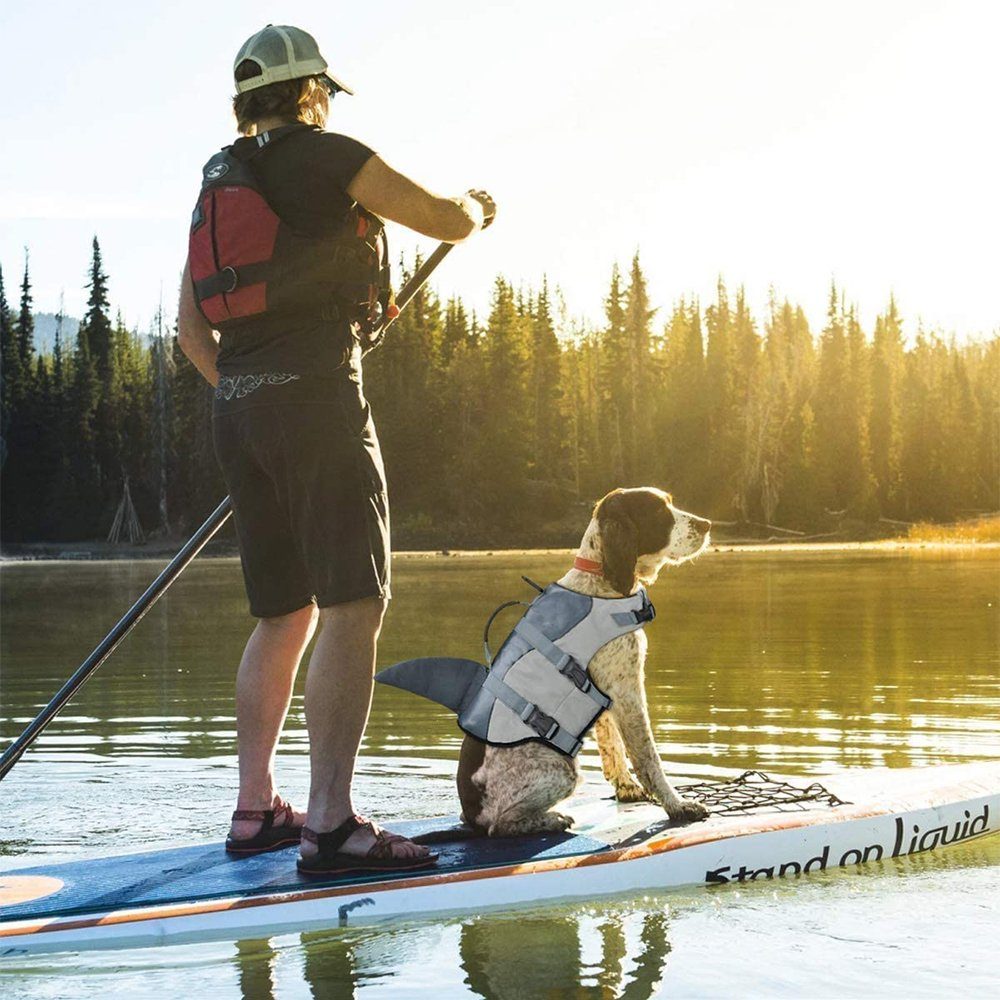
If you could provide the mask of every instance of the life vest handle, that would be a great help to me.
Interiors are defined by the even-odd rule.
[[[483,640],[484,650],[487,667],[492,667],[493,656],[489,644],[489,630],[494,620],[500,612],[515,605],[520,605],[529,606],[526,602],[518,600],[510,600],[499,605],[492,613],[489,617],[484,627]]]

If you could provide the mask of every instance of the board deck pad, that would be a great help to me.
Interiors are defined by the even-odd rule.
[[[246,897],[329,885],[358,885],[385,880],[486,868],[524,862],[588,854],[610,849],[608,844],[580,834],[555,833],[517,838],[474,837],[433,843],[430,848],[440,855],[436,867],[406,872],[353,873],[328,879],[301,876],[296,870],[297,845],[248,857],[228,856],[221,842],[172,849],[106,857],[16,870],[0,877],[0,913],[4,920],[34,919],[235,896]],[[42,897],[4,906],[4,882],[9,880],[12,887],[25,884],[24,879],[61,880],[62,886]],[[396,823],[392,830],[411,838],[442,829],[442,818]],[[455,829],[454,836],[461,837],[461,830]]]

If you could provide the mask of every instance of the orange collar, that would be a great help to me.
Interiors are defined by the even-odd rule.
[[[573,568],[580,571],[597,575],[603,575],[603,565],[599,562],[587,559],[578,555],[574,558]]]

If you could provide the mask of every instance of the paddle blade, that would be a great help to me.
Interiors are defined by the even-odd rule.
[[[467,698],[480,689],[487,673],[487,668],[478,662],[462,658],[428,657],[399,662],[381,671],[374,677],[377,682],[409,691],[460,713]]]

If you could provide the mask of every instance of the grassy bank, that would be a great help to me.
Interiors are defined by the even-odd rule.
[[[1000,513],[950,524],[937,524],[929,522],[919,522],[910,526],[907,537],[909,541],[929,543],[962,543],[969,544],[1000,543]]]

